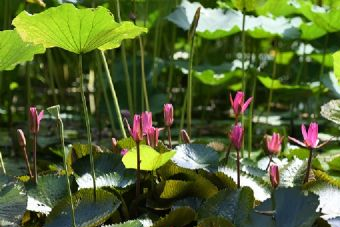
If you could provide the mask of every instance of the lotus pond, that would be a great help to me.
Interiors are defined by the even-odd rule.
[[[60,0],[0,0],[0,226],[47,227],[309,227],[340,227],[340,222],[340,50],[340,1],[333,0]]]

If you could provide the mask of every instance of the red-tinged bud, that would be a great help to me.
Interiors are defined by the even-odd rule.
[[[112,146],[114,150],[117,146],[117,142],[116,138],[112,138],[111,142],[112,140]]]
[[[37,134],[39,131],[40,126],[40,122],[43,117],[44,113],[44,111],[41,111],[39,114],[35,107],[31,107],[30,110],[30,132],[33,134]]]
[[[18,129],[17,132],[18,138],[18,142],[20,146],[21,147],[25,147],[26,145],[26,139],[24,133],[21,129]]]
[[[242,128],[241,124],[236,124],[238,125],[234,125],[229,135],[230,139],[232,142],[234,146],[237,150],[240,150],[241,148],[243,139],[244,131],[243,126]]]
[[[152,113],[147,111],[142,113],[142,124],[143,134],[146,135],[147,135],[149,128],[153,127],[152,126]]]
[[[183,143],[188,144],[190,144],[190,138],[187,132],[185,131],[187,130],[182,129],[180,132],[181,138],[183,142]]]
[[[120,153],[122,156],[126,155],[128,153],[128,149],[122,149]]]
[[[243,92],[238,91],[233,99],[230,93],[230,99],[231,105],[233,109],[234,113],[236,117],[240,115],[241,114],[243,114],[251,102],[253,98],[254,97],[250,97],[246,102],[244,102],[244,98],[245,96]]]
[[[277,165],[275,164],[271,164],[269,170],[270,180],[273,188],[275,188],[279,185],[280,181],[279,170]]]
[[[147,141],[148,145],[154,148],[158,146],[158,141],[159,133],[160,129],[158,128],[152,127],[148,129],[147,137]]]
[[[128,125],[128,129],[132,138],[134,139],[136,143],[138,143],[143,140],[142,122],[141,116],[136,114],[137,115],[134,115],[133,127],[132,130],[129,124]]]
[[[163,110],[164,114],[164,118],[165,126],[170,127],[173,123],[174,120],[173,115],[173,105],[171,104],[164,104]]]

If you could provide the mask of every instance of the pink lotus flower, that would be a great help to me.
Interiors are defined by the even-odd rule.
[[[173,123],[174,119],[173,118],[173,105],[171,104],[164,104],[163,110],[164,114],[164,118],[165,126],[170,127]]]
[[[275,188],[279,185],[280,181],[279,170],[277,165],[275,164],[271,164],[269,170],[270,180],[273,188]]]
[[[236,124],[238,125],[234,125],[229,135],[229,137],[233,144],[237,150],[241,150],[239,149],[241,148],[243,139],[244,131],[243,126],[242,128],[241,124]]]
[[[128,129],[132,138],[134,139],[136,143],[138,143],[143,140],[142,120],[140,115],[135,114],[134,117],[133,126],[132,130],[129,124],[126,125],[128,125]]]
[[[158,146],[158,141],[159,133],[160,129],[158,128],[152,127],[148,129],[147,138],[147,144],[152,147],[154,148]]]
[[[304,141],[302,142],[294,138],[290,137],[288,137],[290,140],[301,146],[311,149],[318,148],[324,145],[325,143],[322,144],[318,146],[319,141],[318,136],[318,124],[314,122],[311,122],[307,132],[306,128],[302,123],[301,127],[301,131],[303,136]]]
[[[44,111],[41,111],[39,114],[38,112],[36,108],[37,107],[30,107],[30,132],[33,134],[37,134],[39,132],[40,122],[43,117],[44,113]]]
[[[284,137],[281,137],[279,133],[272,133],[274,134],[270,137],[271,136],[267,136],[266,141],[268,151],[270,154],[274,154],[277,155],[281,150],[281,145],[283,138]]]
[[[148,129],[152,127],[152,114],[153,113],[149,112],[146,111],[142,113],[142,125],[143,133],[145,136],[148,132]]]
[[[238,114],[243,114],[251,102],[253,98],[254,97],[250,97],[244,104],[244,96],[245,96],[243,92],[239,91],[238,91],[235,96],[234,100],[233,101],[232,97],[230,93],[230,99],[231,105],[233,109],[235,116],[237,117],[240,115]]]

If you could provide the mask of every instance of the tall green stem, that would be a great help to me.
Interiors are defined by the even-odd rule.
[[[239,149],[236,150],[237,154],[237,164],[236,162],[237,166],[237,188],[240,188],[240,153]]]
[[[125,79],[126,87],[128,102],[129,109],[130,113],[133,113],[134,111],[133,106],[132,91],[131,87],[130,74],[129,74],[127,61],[126,54],[126,50],[124,42],[124,40],[121,44],[121,57],[123,65]],[[120,9],[120,7],[119,0],[116,0],[116,8],[117,18],[119,23],[121,22]]]
[[[85,120],[86,125],[87,137],[88,146],[90,157],[91,172],[93,183],[93,188],[94,198],[96,201],[96,184],[95,177],[96,179],[95,172],[94,162],[92,146],[91,135],[90,121],[89,117],[88,112],[85,95],[84,81],[82,67],[82,56],[83,55],[79,54],[78,63],[78,72],[80,79],[80,86],[82,103]]]
[[[142,82],[142,86],[144,99],[147,111],[150,111],[150,107],[148,97],[146,82],[145,70],[144,61],[144,48],[141,35],[137,38],[139,39],[139,43],[141,54],[141,64]]]
[[[253,75],[253,81],[252,86],[251,97],[253,97],[253,101],[251,102],[249,111],[248,128],[248,157],[249,159],[252,151],[252,137],[253,133],[252,126],[253,114],[255,98],[255,93],[256,89],[257,81],[256,75]]]
[[[3,160],[2,154],[0,151],[0,162],[2,169],[3,173],[6,174],[6,171]]]
[[[73,227],[76,227],[75,214],[73,200],[72,196],[71,187],[69,179],[69,172],[67,163],[66,159],[66,155],[64,139],[64,128],[62,120],[59,117],[58,119],[59,131],[61,142],[63,153],[63,160],[64,168],[66,173],[65,177],[66,177],[68,193],[69,195],[71,209],[72,219],[72,223]]]
[[[242,90],[245,95],[246,87],[246,81],[245,64],[245,49],[246,45],[245,41],[246,37],[245,29],[246,17],[245,9],[243,10],[242,11],[243,16],[242,19],[242,35],[241,39],[242,45]],[[241,156],[243,159],[244,155],[244,140],[243,140],[241,148]],[[241,120],[241,124],[244,125],[244,117],[242,113]]]
[[[138,200],[140,193],[140,161],[141,163],[140,158],[140,143],[138,142],[136,142],[137,154],[137,163],[136,180],[136,200]]]
[[[112,95],[112,97],[114,102],[115,108],[117,115],[121,132],[124,138],[127,138],[123,122],[119,105],[118,100],[115,89],[113,84],[111,75],[109,71],[108,65],[103,51],[101,51],[101,54],[102,60],[104,64],[105,71],[107,78]]]
[[[188,39],[190,46],[189,66],[187,86],[188,97],[187,102],[187,122],[188,134],[190,138],[191,136],[191,132],[192,112],[192,89],[193,91],[192,84],[192,70],[193,66],[194,48],[195,34],[200,16],[200,6],[196,11],[196,12],[189,31],[189,39]]]
[[[114,119],[111,109],[112,111],[109,99],[107,92],[106,88],[105,90],[105,85],[104,81],[102,77],[102,70],[101,65],[98,54],[96,54],[96,58],[98,66],[98,71],[99,75],[98,75],[100,82],[100,84],[103,90],[104,98],[108,113],[110,122],[111,124],[112,130],[112,134],[115,135],[116,133],[114,121]]]
[[[274,55],[273,64],[272,77],[272,81],[270,89],[269,94],[267,105],[267,111],[266,115],[267,115],[266,119],[266,123],[268,123],[269,116],[271,109],[271,104],[272,100],[273,92],[274,81],[276,77],[277,67],[276,59],[277,57],[277,50],[275,47],[274,51],[275,51]]]

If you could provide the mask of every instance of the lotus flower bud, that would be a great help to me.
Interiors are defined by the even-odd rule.
[[[147,111],[146,111],[142,113],[142,125],[143,133],[145,136],[148,132],[149,128],[153,127],[152,126],[152,113]]]
[[[147,137],[147,141],[148,145],[154,148],[158,146],[158,141],[159,133],[160,129],[158,128],[152,127],[148,129]]]
[[[281,149],[281,145],[283,138],[284,137],[281,137],[279,133],[273,133],[273,135],[272,136],[268,136],[266,137],[266,141],[267,149],[270,154],[274,154],[276,155],[280,153]]]
[[[20,146],[21,147],[25,147],[26,145],[26,141],[24,133],[21,129],[19,129],[17,130],[18,138],[18,142]]]
[[[234,125],[229,135],[230,139],[232,142],[234,146],[237,150],[240,150],[242,146],[243,137],[244,133],[244,130],[240,123],[236,125]]]
[[[30,132],[33,134],[37,134],[39,131],[40,126],[40,122],[43,117],[44,113],[44,111],[41,111],[39,114],[35,107],[31,107],[30,110]]]
[[[230,93],[230,99],[231,105],[233,109],[235,116],[238,116],[239,114],[243,114],[249,105],[253,98],[254,97],[250,97],[245,103],[244,100],[244,93],[239,91],[239,93],[238,91],[233,99]]]
[[[182,129],[180,132],[181,138],[183,142],[183,143],[188,144],[190,144],[190,138],[188,134],[185,129]]]
[[[132,130],[129,124],[128,125],[128,129],[131,136],[135,141],[137,143],[143,140],[142,123],[142,121],[141,116],[136,114],[137,115],[134,115],[133,127]]]
[[[173,123],[174,119],[173,118],[173,105],[171,104],[164,104],[163,110],[164,114],[164,118],[165,126],[170,127]]]
[[[280,181],[279,170],[277,165],[275,164],[271,164],[269,170],[270,180],[273,188],[275,188],[279,185]]]

